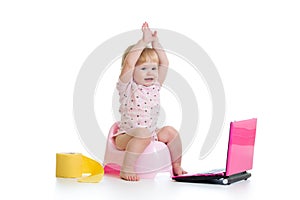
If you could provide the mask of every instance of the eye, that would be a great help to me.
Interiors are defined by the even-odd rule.
[[[142,67],[141,70],[146,70],[146,67]]]
[[[157,67],[153,67],[152,70],[157,70]]]

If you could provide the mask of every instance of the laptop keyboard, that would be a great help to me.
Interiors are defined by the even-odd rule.
[[[221,172],[217,173],[201,173],[193,175],[194,176],[224,176],[224,172]]]
[[[216,170],[212,170],[204,173],[186,174],[172,177],[174,178],[178,178],[183,177],[183,178],[192,177],[194,178],[199,177],[221,177],[225,176],[225,174],[224,169],[214,169]]]
[[[218,177],[223,176],[226,174],[223,172],[219,172],[221,173],[203,173],[191,174],[187,174],[175,176],[173,177]]]

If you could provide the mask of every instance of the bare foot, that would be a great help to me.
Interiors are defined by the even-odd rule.
[[[182,168],[179,164],[173,164],[172,169],[173,167],[173,173],[175,176],[185,174],[186,174],[188,173],[184,170]]]
[[[120,177],[125,180],[130,181],[139,181],[140,179],[140,177],[136,174],[132,171],[134,170],[130,170],[122,171],[121,169],[120,173]]]

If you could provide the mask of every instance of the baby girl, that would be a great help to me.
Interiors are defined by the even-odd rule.
[[[178,132],[172,126],[166,126],[159,129],[156,126],[158,118],[160,105],[160,89],[166,77],[169,63],[166,54],[158,40],[157,31],[152,32],[145,21],[142,27],[143,37],[136,44],[129,47],[125,52],[122,59],[122,68],[117,85],[117,89],[120,97],[120,108],[121,118],[119,131],[114,136],[116,146],[118,149],[126,152],[120,173],[120,178],[130,181],[137,181],[140,179],[134,170],[135,163],[140,154],[142,153],[152,140],[157,140],[166,144],[169,149],[172,162],[173,175],[179,175],[187,173],[181,168],[181,159],[182,149],[181,140]],[[146,46],[151,43],[152,49]]]

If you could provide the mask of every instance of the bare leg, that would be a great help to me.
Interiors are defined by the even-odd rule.
[[[116,145],[118,149],[122,150],[126,150],[123,163],[121,168],[120,175],[121,178],[130,181],[137,181],[141,178],[135,173],[134,168],[136,161],[140,155],[145,149],[149,144],[151,142],[151,138],[148,130],[143,128],[138,128],[126,134],[125,134],[117,136],[116,139]]]
[[[181,165],[182,151],[182,147],[181,140],[179,134],[174,128],[170,126],[166,126],[161,129],[160,130],[157,135],[158,135],[158,140],[165,143],[168,147],[170,152],[172,163],[173,174],[176,175],[186,174],[187,173],[186,171],[182,169]]]

